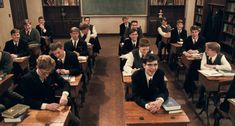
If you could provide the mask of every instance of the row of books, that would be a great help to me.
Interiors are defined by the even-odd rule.
[[[201,6],[203,6],[204,2],[204,0],[197,0],[196,5]]]
[[[196,11],[197,14],[201,14],[202,16],[203,12],[203,8],[197,8]]]
[[[227,11],[231,12],[235,12],[235,3],[231,3],[233,2],[227,4],[228,6],[227,7]]]
[[[235,15],[233,14],[228,14],[226,18],[229,23],[234,23],[235,25]]]
[[[49,6],[72,6],[79,5],[79,0],[46,0],[44,3],[44,5]]]
[[[16,104],[16,105],[6,110],[1,114],[4,119],[4,122],[7,123],[12,123],[21,122],[26,116],[27,118],[28,112],[28,110],[30,107],[26,105],[20,104]]]
[[[168,100],[164,102],[163,107],[165,110],[166,111],[170,114],[183,112],[182,108],[181,110],[181,105],[177,103],[175,99],[171,97],[168,97]]]
[[[230,34],[234,36],[235,36],[235,27],[233,25],[229,24],[224,23],[226,24],[224,24],[223,32]]]
[[[202,16],[198,15],[196,15],[194,20],[196,23],[200,23],[201,25],[202,21]]]
[[[184,1],[186,0],[151,0],[151,3],[149,4],[154,5],[184,5]]]

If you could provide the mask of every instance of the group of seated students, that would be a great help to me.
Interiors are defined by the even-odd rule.
[[[0,51],[0,70],[1,74],[7,74],[14,73],[14,86],[1,96],[0,101],[0,107],[1,111],[12,106],[17,103],[23,103],[28,105],[34,109],[38,109],[54,111],[58,111],[58,107],[66,105],[70,105],[75,102],[69,102],[70,90],[70,85],[62,76],[64,75],[75,76],[79,75],[83,73],[81,65],[78,60],[78,56],[88,56],[88,46],[91,45],[93,46],[93,53],[98,54],[101,48],[99,42],[96,31],[95,26],[90,24],[90,18],[85,16],[83,23],[79,24],[79,28],[73,26],[70,30],[70,39],[64,42],[65,43],[58,41],[53,43],[51,28],[45,24],[45,21],[43,17],[38,18],[39,23],[36,28],[32,28],[30,20],[25,20],[24,25],[24,29],[21,31],[15,28],[10,31],[12,39],[6,42],[3,51]],[[20,57],[33,55],[29,48],[32,45],[37,45],[40,52],[38,56],[34,58],[35,65],[28,70],[24,72],[18,62],[15,62],[15,59]],[[69,125],[79,126],[80,122],[77,116],[79,116],[74,113],[70,113],[70,118]],[[56,97],[55,90],[62,89],[62,94],[59,99]],[[12,95],[15,95],[22,99],[18,100],[12,98]],[[48,44],[48,40],[50,41]]]
[[[121,66],[124,69],[121,68],[123,74],[132,75],[132,99],[139,105],[154,113],[159,109],[163,102],[167,99],[168,95],[168,91],[164,82],[164,72],[158,68],[158,60],[161,61],[163,57],[162,56],[161,51],[163,47],[170,49],[170,43],[183,42],[181,53],[181,55],[185,55],[187,57],[193,56],[195,54],[203,53],[201,60],[197,60],[193,61],[188,70],[184,84],[184,89],[187,94],[191,97],[194,93],[197,87],[193,81],[198,80],[198,70],[208,69],[212,69],[230,71],[232,70],[231,66],[224,56],[220,51],[221,48],[218,42],[206,42],[206,40],[200,33],[200,27],[193,25],[190,29],[191,35],[187,36],[187,32],[183,26],[183,20],[179,19],[176,23],[176,28],[172,29],[167,23],[166,17],[162,19],[162,25],[157,28],[159,34],[157,37],[158,57],[150,51],[150,41],[142,36],[141,34],[141,38],[137,29],[131,27],[133,22],[129,23],[127,17],[123,17],[123,22],[120,26],[121,45],[120,52],[121,56],[119,57],[126,59],[125,63]],[[235,82],[235,78],[232,83],[224,101],[221,105],[221,110],[228,112],[229,106],[227,99],[235,96],[235,92],[233,91]],[[196,107],[201,108],[205,102],[204,95],[205,89],[202,85],[200,88],[200,95]],[[169,42],[165,43],[163,39],[164,37],[169,39]],[[129,31],[128,37],[127,39],[125,34]],[[126,31],[124,34],[124,29]],[[172,58],[171,56],[168,58]]]

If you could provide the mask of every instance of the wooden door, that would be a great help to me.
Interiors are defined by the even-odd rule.
[[[28,19],[27,11],[26,0],[10,0],[11,11],[12,13],[13,23],[15,28],[22,29],[23,27],[24,19]]]

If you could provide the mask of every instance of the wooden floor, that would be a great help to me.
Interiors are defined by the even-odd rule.
[[[119,68],[118,48],[119,40],[119,36],[101,36],[100,39],[102,50],[99,56],[97,57],[93,75],[88,86],[88,92],[86,95],[86,100],[84,106],[81,110],[80,114],[81,120],[81,126],[124,126],[123,109],[124,95],[123,88],[121,84],[121,76]],[[194,111],[193,105],[189,103],[182,89],[180,84],[173,83],[174,81],[173,74],[168,69],[167,65],[161,63],[160,68],[164,70],[168,79],[168,88],[171,96],[172,96],[182,105],[183,109],[189,117],[191,122],[190,122],[189,126],[202,126],[206,124],[205,115],[200,115],[201,119],[197,117]],[[156,53],[155,38],[150,38],[152,44],[151,49]],[[222,121],[221,126],[232,126],[229,120],[224,120],[226,121]],[[211,118],[211,126],[213,123],[212,116]]]

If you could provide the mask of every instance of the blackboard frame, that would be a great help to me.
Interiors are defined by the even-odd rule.
[[[82,17],[99,17],[114,16],[114,17],[118,16],[116,17],[121,16],[141,16],[146,17],[148,14],[148,0],[145,0],[145,4],[146,8],[144,14],[84,14],[83,5],[83,0],[80,0],[80,4],[81,14]],[[138,0],[134,0],[135,2]]]

